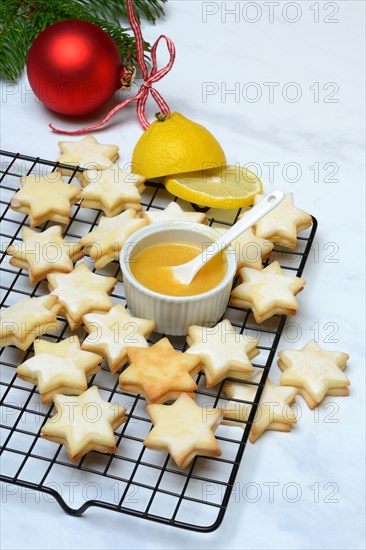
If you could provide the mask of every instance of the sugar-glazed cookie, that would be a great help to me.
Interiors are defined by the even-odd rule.
[[[86,254],[89,254],[94,261],[94,265],[96,269],[101,269],[113,260],[118,260],[120,251],[128,237],[133,233],[147,224],[146,220],[139,217],[134,209],[131,208],[118,215],[110,218],[102,216],[97,227],[80,240]]]
[[[88,185],[81,191],[81,207],[86,208],[94,208],[102,210],[106,216],[110,217],[118,215],[123,211],[131,207],[141,211],[141,194],[145,187],[145,178],[136,174],[126,172],[122,170],[118,164],[114,165],[104,170],[86,170],[83,174],[84,182]]]
[[[132,317],[120,303],[112,307],[109,312],[100,314],[96,313],[91,313],[84,316],[83,319],[84,328],[89,334],[82,344],[82,349],[99,353],[107,358],[108,364],[112,374],[121,369],[126,363],[128,358],[127,353],[128,348],[137,347],[148,347],[148,343],[146,339],[155,328],[155,322],[149,320]]]
[[[20,189],[12,198],[10,202],[10,208],[15,211],[30,215],[29,216],[31,227],[35,227],[40,225],[47,221],[52,221],[64,224],[68,224],[71,213],[71,207],[79,200],[81,189],[77,186],[70,184],[64,183],[61,176],[58,172],[53,172],[45,176],[24,176],[20,178]]]
[[[247,378],[254,369],[250,360],[259,354],[259,350],[257,349],[258,339],[242,335],[237,332],[231,324],[229,320],[224,320],[213,328],[209,328],[200,326],[189,326],[187,340],[190,347],[186,353],[200,356],[202,368],[205,374],[207,387],[212,387],[227,377],[235,377],[239,374]]]
[[[42,232],[33,231],[27,227],[22,227],[22,242],[10,245],[7,249],[7,253],[12,256],[9,263],[15,267],[29,271],[29,280],[33,285],[46,278],[47,274],[54,272],[59,272],[66,273],[72,271],[74,262],[78,261],[83,255],[80,243],[67,242],[63,239],[61,226],[52,226]]]
[[[304,399],[311,410],[319,404],[326,395],[337,396],[345,396],[349,394],[348,387],[351,383],[343,371],[349,358],[348,353],[333,351],[327,351],[322,348],[313,340],[299,350],[292,349],[284,350],[278,353],[278,365],[283,372],[280,381],[282,385],[287,386],[288,385],[295,386],[299,389],[299,393]]]
[[[23,297],[12,306],[0,310],[0,347],[13,345],[25,351],[34,341],[39,336],[59,329],[60,325],[57,321],[55,311],[58,311],[58,300],[57,296],[48,295],[39,297]]]
[[[197,223],[207,223],[207,218],[204,213],[196,212],[187,212],[182,209],[176,202],[172,201],[168,205],[164,210],[149,210],[142,213],[143,217],[147,220],[148,223],[157,223],[167,221],[173,221],[177,220],[182,221],[189,221]]]
[[[97,354],[81,350],[79,341],[76,335],[56,343],[52,343],[45,340],[36,340],[34,343],[34,356],[17,367],[16,372],[19,378],[38,386],[42,403],[46,403],[51,402],[55,394],[60,393],[67,395],[78,395],[87,389],[87,378],[97,373],[100,369],[100,363],[104,359]]]
[[[103,276],[92,273],[85,263],[81,263],[71,272],[66,274],[62,273],[50,273],[47,278],[52,296],[57,296],[61,308],[59,313],[66,317],[72,330],[78,327],[82,322],[82,318],[86,313],[109,311],[113,305],[109,296],[117,282],[117,278]]]
[[[234,306],[250,309],[252,309],[254,317],[257,323],[260,323],[276,314],[295,315],[298,309],[299,305],[295,297],[303,288],[306,283],[304,279],[293,276],[284,275],[278,262],[276,261],[260,271],[252,268],[242,268],[239,273],[244,282],[233,289],[231,303]]]
[[[104,453],[116,453],[117,447],[114,432],[126,419],[126,409],[121,405],[108,402],[102,399],[97,387],[93,386],[79,396],[67,396],[60,394],[54,395],[54,402],[57,413],[41,428],[41,434],[43,438],[65,446],[71,462],[74,463],[78,461],[86,454],[91,451],[98,451]]]
[[[127,349],[128,358],[131,364],[122,372],[119,378],[120,388],[124,391],[143,394],[149,403],[162,403],[178,398],[181,393],[186,393],[193,397],[197,386],[193,377],[199,370],[200,358],[196,355],[192,355],[176,351],[172,346],[167,338],[163,338],[151,347],[147,348],[132,347]]]
[[[223,417],[222,409],[202,407],[198,406],[192,398],[184,393],[171,405],[149,404],[147,410],[152,420],[154,426],[143,443],[147,448],[170,453],[177,466],[185,469],[197,455],[206,456],[221,456],[221,451],[214,434]]]
[[[271,241],[286,248],[294,249],[297,245],[297,234],[308,228],[312,225],[312,217],[304,211],[294,206],[293,193],[288,193],[282,202],[268,214],[261,219],[255,226],[255,232],[257,236]],[[254,199],[254,205],[256,205],[263,199],[263,195],[257,194]]]
[[[250,441],[253,443],[267,430],[289,432],[291,425],[297,421],[296,416],[291,406],[295,401],[295,397],[297,393],[297,389],[293,387],[276,386],[269,378],[267,378],[259,403],[249,437]],[[224,386],[224,394],[236,401],[229,401],[226,406],[224,414],[225,418],[223,423],[245,428],[253,405],[249,403],[254,401],[259,386],[245,383],[226,382]],[[262,373],[258,372],[250,381],[256,384],[260,384]]]
[[[65,164],[76,168],[77,167],[88,169],[103,170],[111,166],[117,159],[119,155],[119,148],[115,145],[110,145],[100,144],[96,138],[92,135],[88,135],[81,140],[69,142],[63,141],[58,143],[61,153],[57,160],[61,164]],[[74,175],[75,170],[62,167],[57,168],[61,174],[70,176]],[[76,172],[76,176],[83,185],[87,183],[83,178],[83,173]]]

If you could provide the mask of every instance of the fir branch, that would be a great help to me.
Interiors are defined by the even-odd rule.
[[[133,61],[136,56],[134,37],[129,33],[127,29],[120,26],[118,19],[127,17],[125,0],[2,0],[0,8],[0,74],[9,80],[16,80],[24,68],[29,47],[38,34],[52,23],[68,19],[81,19],[96,24],[110,34],[118,48],[123,62],[127,63]],[[142,15],[153,22],[164,13],[162,6],[167,0],[134,0],[136,13]],[[145,51],[149,51],[150,45],[145,41]]]
[[[155,23],[155,19],[165,15],[164,10],[161,3],[166,3],[168,0],[150,0],[149,2],[145,2],[145,0],[134,0],[135,5],[137,14],[141,12],[148,21]]]
[[[96,14],[103,18],[107,18],[116,21],[119,19],[128,19],[127,14],[126,4],[125,0],[75,0],[80,4],[85,6]],[[164,15],[164,10],[162,6],[168,0],[134,0],[134,5],[136,14],[139,20],[141,14],[149,21],[155,23],[156,19]]]

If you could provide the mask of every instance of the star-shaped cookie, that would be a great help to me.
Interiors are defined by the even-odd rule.
[[[244,267],[250,267],[254,269],[262,269],[262,261],[269,257],[275,245],[270,241],[256,236],[251,228],[250,228],[239,237],[231,242],[231,247],[234,249],[237,263],[237,268],[238,270]],[[213,228],[222,235],[226,233],[227,229],[217,228]]]
[[[197,455],[206,456],[221,456],[221,450],[213,433],[219,425],[223,417],[223,410],[215,408],[200,408],[192,398],[185,394],[181,394],[179,398],[171,405],[151,404],[147,406],[147,410],[152,420],[154,426],[143,443],[147,448],[159,451],[166,451],[170,453],[177,466],[185,469]]]
[[[34,284],[46,278],[47,274],[54,272],[61,272],[66,273],[72,271],[74,262],[78,261],[83,255],[80,243],[65,242],[62,235],[62,228],[59,226],[52,226],[42,232],[37,232],[25,227],[22,228],[22,234],[23,242],[10,245],[7,249],[7,253],[12,256],[9,263],[15,267],[27,270],[29,273],[29,281]]]
[[[57,296],[61,307],[60,314],[66,317],[72,330],[78,327],[82,322],[82,318],[86,313],[108,311],[114,305],[108,295],[113,289],[117,282],[117,278],[103,276],[92,273],[85,263],[80,263],[74,270],[67,274],[61,273],[52,273],[47,276],[51,293],[53,296]]]
[[[247,378],[254,369],[250,360],[259,354],[257,347],[258,339],[241,335],[234,329],[229,320],[225,320],[213,327],[209,328],[200,326],[189,326],[187,341],[190,347],[186,353],[198,355],[201,360],[203,370],[205,374],[207,387],[214,386],[227,377],[235,377],[239,374]]]
[[[64,224],[68,224],[72,206],[79,200],[81,189],[74,185],[65,183],[58,172],[53,172],[44,176],[24,176],[20,178],[20,190],[15,193],[10,202],[10,208],[15,211],[30,215],[29,216],[31,227],[35,227],[40,225],[47,221],[52,221]]]
[[[155,322],[130,316],[126,310],[122,305],[118,304],[113,306],[109,312],[101,314],[93,313],[88,314],[83,317],[84,328],[89,334],[82,344],[82,349],[97,352],[107,358],[108,364],[112,373],[116,372],[126,364],[127,360],[127,349],[133,347],[149,347],[146,339],[155,328]]]
[[[163,403],[177,398],[183,392],[193,396],[197,386],[192,377],[198,372],[200,357],[175,351],[167,338],[163,338],[151,347],[147,348],[132,347],[127,349],[128,358],[131,364],[122,372],[119,378],[121,389],[128,392],[139,393],[143,394],[149,403]]]
[[[13,345],[25,351],[34,341],[39,336],[52,331],[58,330],[60,327],[54,311],[58,309],[57,305],[58,301],[57,296],[47,295],[35,298],[27,297],[23,297],[13,305],[7,308],[2,308],[0,318],[0,347]]]
[[[87,389],[87,377],[91,376],[100,370],[100,363],[104,359],[97,354],[81,350],[79,341],[77,337],[73,336],[57,343],[52,343],[45,340],[35,340],[34,345],[35,355],[17,367],[16,372],[21,379],[38,386],[42,403],[47,403],[52,401],[54,395],[60,393],[67,395],[78,395]]]
[[[234,306],[245,308],[252,309],[254,317],[257,323],[260,323],[276,314],[295,315],[298,309],[299,305],[295,297],[303,288],[306,283],[304,279],[293,276],[284,275],[278,262],[276,261],[260,271],[252,268],[244,268],[239,271],[243,283],[234,288],[231,294],[232,298],[230,303]]]
[[[60,394],[54,395],[54,402],[57,413],[41,428],[41,434],[43,438],[65,446],[71,462],[74,463],[80,460],[84,455],[93,450],[105,453],[115,453],[117,449],[114,432],[126,419],[126,410],[122,405],[110,403],[102,399],[97,387],[93,386],[79,396],[67,396]]]
[[[271,241],[286,248],[294,249],[297,245],[297,234],[308,228],[312,225],[312,217],[304,211],[294,206],[293,193],[288,193],[282,202],[268,214],[261,219],[255,226],[255,232],[257,236]],[[254,205],[256,205],[263,199],[263,195],[257,194],[254,199]]]
[[[103,210],[104,214],[109,217],[115,216],[130,207],[141,210],[141,194],[145,187],[145,178],[136,174],[126,172],[121,169],[118,164],[114,164],[113,166],[102,171],[98,170],[86,170],[83,174],[83,178],[87,185],[81,192],[81,207],[88,208],[93,208]]]
[[[115,145],[110,145],[100,144],[96,138],[92,135],[88,135],[80,141],[74,141],[70,142],[62,141],[58,143],[60,150],[62,154],[58,157],[57,162],[68,165],[88,169],[103,170],[111,166],[117,159],[119,155],[119,147]],[[74,175],[74,170],[62,167],[58,167],[59,172],[64,175]],[[83,173],[77,171],[76,176],[83,185],[87,183],[83,177]]]
[[[250,441],[253,443],[267,430],[271,430],[287,432],[290,431],[290,425],[297,422],[297,418],[290,406],[295,402],[295,397],[297,393],[297,388],[289,387],[277,386],[268,378],[267,378],[259,403],[249,437]],[[252,405],[249,403],[242,403],[241,401],[245,401],[254,402],[256,393],[259,388],[255,385],[245,384],[230,382],[226,382],[224,386],[224,392],[228,397],[239,401],[229,401],[226,406],[223,423],[245,428],[251,411]],[[258,372],[250,381],[260,385],[262,373]]]
[[[343,371],[349,358],[348,354],[341,352],[324,350],[314,341],[310,341],[301,350],[290,349],[279,352],[279,356],[278,365],[283,372],[280,380],[281,384],[285,386],[289,385],[296,386],[299,390],[299,392],[311,409],[315,408],[322,400],[327,395],[337,396],[342,395],[348,395],[348,387],[351,383]]]
[[[147,220],[148,223],[160,223],[158,222],[181,220],[194,222],[199,223],[206,223],[207,219],[206,215],[204,213],[196,212],[187,212],[182,209],[176,202],[172,201],[168,205],[165,209],[160,211],[158,210],[149,210],[142,213],[143,217]]]
[[[96,269],[101,269],[113,260],[118,260],[120,251],[127,238],[133,233],[147,224],[146,220],[138,217],[136,211],[131,208],[118,215],[110,218],[102,216],[97,227],[80,240],[86,254],[89,254],[94,261],[94,265]]]

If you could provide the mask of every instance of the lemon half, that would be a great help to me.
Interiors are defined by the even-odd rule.
[[[226,209],[232,209],[253,205],[255,195],[263,191],[261,180],[257,175],[244,167],[226,165],[224,166],[204,171],[184,173],[166,177],[164,183],[167,190],[174,195],[189,202],[202,206],[212,207]]]
[[[176,112],[166,115],[157,114],[157,120],[151,124],[138,141],[135,147],[132,160],[134,172],[139,174],[148,179],[159,178],[169,175],[200,170],[214,165],[219,166],[226,163],[225,153],[217,140],[206,128]]]

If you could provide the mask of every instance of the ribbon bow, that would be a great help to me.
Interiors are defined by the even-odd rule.
[[[142,74],[143,82],[139,90],[136,95],[123,101],[115,107],[98,123],[73,131],[69,131],[58,129],[51,124],[48,125],[54,132],[62,134],[75,135],[91,131],[99,128],[105,124],[119,111],[125,107],[130,103],[136,101],[136,111],[138,119],[145,131],[150,125],[146,117],[145,112],[146,103],[150,93],[157,104],[160,111],[165,114],[169,114],[170,110],[168,105],[159,92],[152,85],[162,79],[172,68],[175,60],[176,52],[175,46],[172,40],[165,35],[161,35],[152,46],[151,53],[152,67],[149,75],[148,67],[145,60],[144,53],[144,42],[140,26],[135,13],[132,0],[126,0],[128,17],[135,38],[136,44],[137,62]],[[161,39],[165,40],[170,56],[169,60],[166,66],[158,70],[157,65],[157,49]]]

